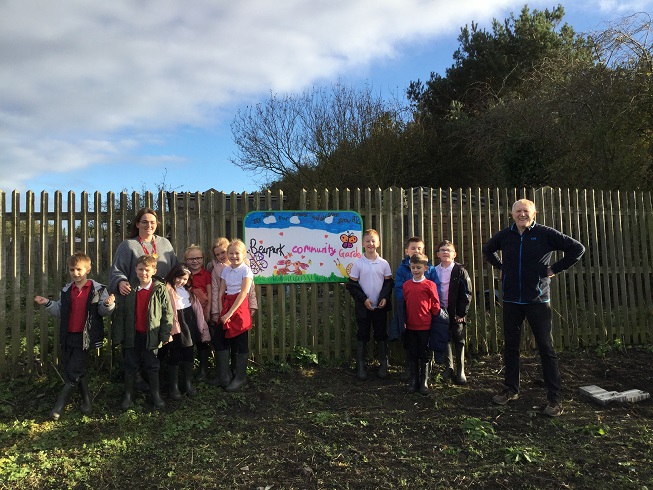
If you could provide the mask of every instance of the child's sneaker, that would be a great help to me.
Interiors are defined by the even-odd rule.
[[[492,399],[493,403],[500,405],[506,405],[510,401],[517,400],[519,397],[519,395],[508,388],[505,388],[503,391],[496,395]]]
[[[544,413],[548,416],[552,417],[556,417],[560,416],[563,412],[563,408],[561,404],[559,403],[549,402],[551,403],[548,403],[544,410]]]

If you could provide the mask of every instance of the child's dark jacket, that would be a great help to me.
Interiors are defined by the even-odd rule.
[[[459,263],[455,262],[451,275],[449,291],[447,311],[451,322],[455,323],[455,316],[462,318],[467,316],[469,308],[471,297],[472,286],[470,277],[466,269]]]
[[[92,284],[91,290],[89,293],[86,308],[86,318],[83,333],[83,350],[100,348],[103,343],[105,333],[103,316],[108,316],[114,309],[115,303],[105,307],[104,302],[109,296],[106,286],[95,281],[91,280]],[[65,349],[68,332],[69,318],[71,306],[71,295],[72,287],[74,283],[70,282],[61,289],[60,301],[50,301],[45,305],[47,313],[60,318],[60,345],[62,349]]]
[[[366,318],[369,310],[365,306],[365,301],[368,299],[359,282],[350,279],[346,284],[346,288],[355,301],[355,314],[356,318],[362,319]],[[381,291],[379,295],[379,301],[386,299],[386,304],[382,310],[387,312],[392,309],[391,301],[392,291],[394,284],[394,280],[391,278],[385,278],[383,284]]]
[[[173,322],[174,308],[171,304],[169,295],[165,284],[157,279],[153,279],[148,307],[148,322],[146,338],[146,349],[151,350],[158,349],[164,343],[168,342],[172,330]],[[116,302],[116,311],[112,324],[112,338],[113,344],[122,344],[123,348],[134,348],[135,327],[136,293],[139,282],[131,283],[132,290],[127,296],[117,295]]]

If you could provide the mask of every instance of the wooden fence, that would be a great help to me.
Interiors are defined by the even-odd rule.
[[[494,233],[510,224],[510,205],[522,196],[534,200],[538,208],[537,222],[555,227],[583,242],[588,250],[578,265],[553,279],[554,338],[558,348],[583,347],[619,341],[626,345],[651,342],[652,307],[653,211],[650,193],[557,189],[462,189],[393,188],[385,189],[305,191],[292,199],[300,210],[356,210],[364,219],[364,228],[376,228],[381,235],[381,254],[395,268],[402,259],[405,239],[416,234],[424,239],[428,256],[433,257],[440,239],[451,239],[457,246],[459,261],[466,265],[473,279],[474,292],[467,332],[470,353],[495,353],[501,350],[501,310],[497,274],[483,261],[481,245]],[[288,200],[282,193],[223,193],[210,190],[203,193],[122,193],[67,195],[41,193],[37,204],[34,192],[0,194],[0,304],[7,305],[0,312],[0,374],[46,370],[58,359],[58,324],[33,302],[34,294],[45,294],[57,299],[62,285],[68,281],[65,259],[75,251],[85,251],[92,259],[92,276],[105,283],[116,246],[124,239],[135,210],[144,205],[157,209],[162,224],[156,232],[169,238],[180,257],[189,244],[200,244],[209,258],[211,242],[218,236],[242,237],[242,218],[251,210],[280,210]],[[351,356],[354,327],[352,301],[342,284],[258,285],[259,307],[250,341],[252,353],[257,360],[286,360],[296,346],[305,347],[328,361],[347,359]],[[523,344],[526,349],[533,342],[527,334]]]

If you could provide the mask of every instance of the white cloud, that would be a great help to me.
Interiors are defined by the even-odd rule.
[[[443,35],[456,36],[459,27],[473,20],[485,22],[507,10],[520,10],[524,0],[461,0],[453,3],[447,0],[286,0],[274,3],[268,0],[240,0],[236,2],[158,0],[95,2],[76,0],[5,0],[0,18],[0,54],[2,73],[0,80],[0,188],[13,188],[46,171],[66,171],[132,157],[144,142],[133,134],[171,132],[180,127],[211,127],[225,110],[269,92],[298,91],[319,81],[334,80],[352,70],[399,55],[397,47]],[[185,158],[167,154],[167,161]],[[534,8],[545,2],[530,2]]]
[[[627,13],[644,12],[651,6],[651,0],[599,0],[598,4],[601,12],[612,13]]]

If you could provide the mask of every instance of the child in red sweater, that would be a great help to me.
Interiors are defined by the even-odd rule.
[[[412,275],[412,280],[407,280],[403,285],[403,291],[406,309],[406,344],[408,348],[411,375],[408,387],[408,392],[419,391],[420,394],[425,395],[429,393],[428,381],[429,373],[429,360],[428,341],[433,317],[439,315],[440,305],[436,284],[424,277],[428,267],[428,258],[420,253],[414,253],[410,259],[410,267]]]
[[[212,294],[211,273],[204,268],[204,254],[202,250],[199,246],[192,244],[185,251],[185,261],[187,266],[191,273],[189,280],[192,294],[202,307],[204,318],[207,322],[210,320],[211,300]],[[210,342],[204,342],[201,337],[200,333],[195,326],[191,326],[191,332],[193,344],[197,350],[197,355],[199,362],[199,372],[197,376],[198,381],[206,380],[207,376],[208,362],[211,349]]]

